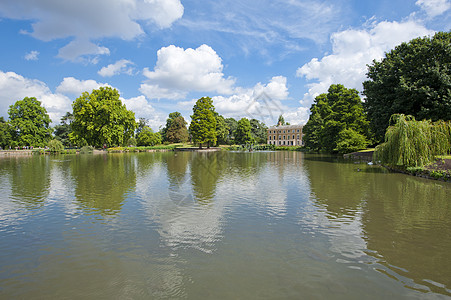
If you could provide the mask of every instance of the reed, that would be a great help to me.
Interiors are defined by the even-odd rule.
[[[445,155],[450,153],[451,143],[451,123],[442,121],[432,122],[430,120],[416,121],[414,117],[400,114],[396,114],[391,117],[391,124],[394,124],[387,129],[384,143],[376,147],[374,155],[374,159],[386,165],[394,167],[420,167],[432,163],[437,155]]]

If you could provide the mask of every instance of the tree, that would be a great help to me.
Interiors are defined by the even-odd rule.
[[[109,87],[101,87],[97,90],[93,90],[92,93],[85,92],[72,103],[74,118],[72,125],[73,132],[69,135],[71,140],[80,145],[85,143],[97,147],[119,145],[125,144],[133,134],[136,126],[135,117],[133,112],[128,110],[119,98],[120,96],[117,90]]]
[[[192,142],[199,144],[199,148],[202,148],[202,144],[207,143],[208,148],[216,143],[216,125],[215,112],[213,104],[212,99],[208,97],[201,97],[196,103],[193,108],[193,114],[191,117],[192,120],[190,125],[189,130],[192,136]]]
[[[46,146],[51,137],[52,130],[49,125],[50,125],[51,121],[45,108],[41,106],[41,102],[33,97],[26,97],[22,100],[18,100],[15,104],[10,106],[9,111],[10,124],[13,130],[12,137],[19,145],[32,146],[37,146],[42,147]]]
[[[146,120],[148,119],[143,118],[139,118],[137,125],[136,132],[136,137],[140,134],[146,125],[148,121]]]
[[[229,134],[229,128],[227,125],[225,118],[217,113],[215,113],[216,125],[216,131],[217,143],[218,145],[223,144],[227,144],[228,140],[227,141]]]
[[[227,140],[228,144],[233,144],[234,142],[236,129],[238,125],[238,121],[233,118],[228,118],[224,120],[226,124],[229,129],[228,128],[228,133]]]
[[[166,125],[160,130],[163,140],[164,141],[168,141],[166,137],[167,130],[170,128],[173,121],[175,119],[178,117],[182,116],[180,112],[173,112],[169,114],[169,116],[166,121]]]
[[[188,131],[186,127],[187,123],[184,118],[180,115],[175,118],[170,122],[170,126],[167,128],[166,133],[166,141],[170,142],[171,143],[184,143],[188,141],[189,135]]]
[[[140,146],[152,146],[156,145],[161,144],[162,140],[160,133],[154,133],[152,129],[150,128],[151,127],[145,126],[137,137],[137,145]]]
[[[380,61],[374,60],[372,64],[368,66],[367,76],[369,80],[363,83],[365,99],[365,108],[368,113],[368,118],[371,123],[371,127],[378,141],[382,141],[392,114],[402,114],[411,115],[418,119],[445,120],[451,120],[451,32],[438,32],[432,38],[426,37],[414,39],[407,43],[403,43],[392,50]]]
[[[286,125],[285,121],[283,117],[283,115],[279,115],[277,126],[281,126]]]
[[[307,123],[303,129],[305,146],[310,149],[316,151],[338,152],[343,153],[364,149],[371,142],[371,135],[369,129],[369,125],[358,92],[354,89],[348,89],[338,84],[330,86],[327,94],[322,94],[316,97],[314,103],[311,107],[311,114]]]
[[[11,136],[12,129],[9,123],[5,121],[3,117],[0,117],[0,147],[3,149],[5,149],[9,147],[9,146],[13,146],[12,143],[12,134]]]
[[[268,129],[266,125],[262,122],[256,119],[251,119],[250,122],[252,135],[254,139],[257,143],[262,144],[267,142],[267,131]]]
[[[62,142],[60,140],[54,139],[49,141],[47,146],[48,146],[50,152],[59,153],[64,150],[64,146]]]
[[[247,118],[243,118],[238,121],[238,123],[237,128],[235,134],[235,140],[237,144],[242,144],[240,145],[247,144],[253,144],[255,141],[252,135],[251,126],[250,122]]]
[[[69,135],[72,131],[71,122],[72,124],[73,118],[73,114],[69,112],[65,112],[67,113],[61,118],[60,124],[55,126],[54,131],[55,139],[59,141],[65,146],[71,146],[70,142]]]

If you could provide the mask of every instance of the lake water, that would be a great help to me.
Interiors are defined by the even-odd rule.
[[[0,299],[153,299],[158,298],[225,299],[451,299],[451,184],[387,172],[381,168],[327,157],[296,152],[210,153],[167,152],[161,153],[12,157],[0,159]]]

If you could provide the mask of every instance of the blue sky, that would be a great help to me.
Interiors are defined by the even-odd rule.
[[[71,103],[84,92],[107,85],[118,89],[127,108],[134,111],[136,118],[146,117],[154,131],[164,124],[169,112],[180,111],[189,122],[194,102],[203,95],[211,97],[218,112],[226,117],[254,117],[263,121],[268,125],[274,125],[279,114],[284,114],[285,120],[295,124],[304,124],[308,119],[309,109],[315,96],[326,91],[331,84],[338,83],[361,91],[367,65],[402,42],[421,36],[432,35],[438,31],[449,31],[451,26],[451,0],[359,0],[250,0],[246,1],[142,0],[38,0],[1,0],[0,5],[0,116],[7,117],[8,106],[27,96],[35,97],[44,104],[55,125],[64,113],[71,110]]]

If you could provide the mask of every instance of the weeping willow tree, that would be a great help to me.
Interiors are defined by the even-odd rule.
[[[376,147],[374,155],[375,160],[390,166],[419,167],[432,163],[436,156],[449,154],[451,149],[451,123],[442,121],[432,122],[430,120],[416,121],[413,116],[400,114],[396,114],[391,117],[390,123],[394,124],[387,129],[384,143]]]

